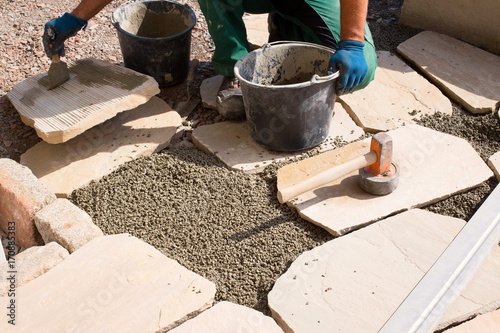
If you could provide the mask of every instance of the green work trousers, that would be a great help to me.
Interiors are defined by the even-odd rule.
[[[276,9],[271,0],[198,0],[201,9],[205,17],[210,33],[215,44],[215,50],[212,60],[215,72],[225,76],[234,76],[234,64],[244,55],[251,51],[247,38],[245,26],[242,17],[245,12],[254,14],[269,13],[279,13],[279,29],[283,40],[302,41],[323,44],[310,27],[302,23],[300,19],[284,14]],[[330,31],[336,41],[340,42],[340,0],[289,0],[292,1],[305,1],[319,16]],[[370,31],[366,23],[365,30],[364,54],[368,67],[368,73],[366,77],[356,90],[366,87],[373,79],[377,63],[374,44]]]

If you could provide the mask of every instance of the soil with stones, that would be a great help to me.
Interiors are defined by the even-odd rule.
[[[332,239],[330,234],[299,217],[294,209],[278,203],[276,196],[276,166],[269,167],[262,174],[252,175],[227,170],[217,159],[192,148],[171,148],[153,156],[128,163],[103,179],[73,193],[70,199],[89,213],[106,234],[127,232],[146,241],[183,265],[216,283],[217,287],[216,300],[226,300],[252,307],[269,314],[267,295],[274,282],[301,253]],[[3,20],[0,30],[0,65],[6,67],[0,78],[0,156],[19,160],[19,156],[39,141],[34,130],[24,125],[5,95],[15,83],[48,69],[49,63],[43,52],[40,40],[44,23],[76,6],[76,2],[68,0],[47,1],[42,4],[9,0],[3,2],[0,10]],[[461,137],[471,143],[484,160],[500,149],[500,121],[497,115],[473,116],[456,104],[452,116],[438,115],[421,119],[422,125]],[[68,62],[90,56],[119,64],[122,60],[116,34],[109,21],[110,14],[125,0],[116,0],[90,21],[86,33],[80,33],[67,43]],[[378,50],[394,51],[398,44],[420,31],[397,25],[403,0],[373,1],[369,2],[368,22]],[[425,208],[438,213],[468,219],[498,182],[492,179],[475,189],[440,202]],[[199,58],[201,64],[195,84],[197,89],[204,78],[215,75],[209,61],[215,48],[206,28],[206,23],[195,0],[185,0],[195,11],[198,21],[193,31],[191,58]],[[186,98],[185,83],[162,90],[159,96],[173,106]],[[216,112],[199,106],[189,119],[199,126],[222,120]]]

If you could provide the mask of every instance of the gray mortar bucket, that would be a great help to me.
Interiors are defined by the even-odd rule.
[[[188,5],[170,1],[153,1],[135,2],[123,5],[114,11],[111,18],[111,22],[116,29],[124,61],[125,67],[154,77],[160,86],[169,86],[184,81],[187,75],[189,66],[191,41],[191,32],[196,22],[196,16]]]
[[[328,75],[330,64],[330,58],[335,51],[329,48],[315,44],[298,42],[278,42],[265,45],[260,49],[251,52],[242,57],[236,64],[234,68],[235,75],[240,82],[248,125],[252,138],[261,145],[269,149],[279,151],[298,151],[312,148],[322,143],[329,135],[331,120],[334,113],[333,107],[336,96],[335,89],[336,79],[339,75],[339,71]]]

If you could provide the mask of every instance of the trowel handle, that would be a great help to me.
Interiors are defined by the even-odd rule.
[[[197,59],[193,59],[190,64],[189,71],[187,76],[186,83],[188,99],[191,97],[191,91],[193,87],[197,70],[199,64],[199,60]]]
[[[339,165],[333,167],[307,179],[304,181],[282,189],[278,190],[278,199],[280,203],[284,203],[302,194],[327,184],[354,171],[377,162],[377,154],[374,150],[370,152]]]

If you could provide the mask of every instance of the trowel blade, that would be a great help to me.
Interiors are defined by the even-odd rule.
[[[48,71],[49,82],[48,89],[49,90],[53,89],[59,86],[65,82],[69,79],[69,71],[66,63],[62,61],[57,61],[59,62],[52,61],[51,65]]]

